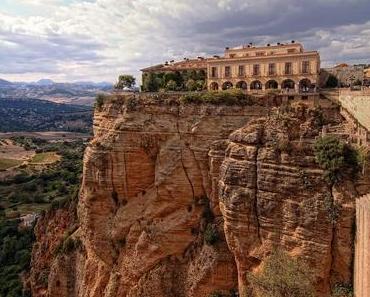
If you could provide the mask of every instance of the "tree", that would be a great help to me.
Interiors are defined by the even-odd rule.
[[[196,80],[197,90],[200,91],[206,88],[205,83],[205,81],[203,80],[198,80],[197,82]]]
[[[135,85],[136,81],[135,77],[131,75],[120,75],[117,84],[115,86],[116,89],[122,89],[126,87],[128,88],[132,88]]]
[[[338,81],[337,77],[331,74],[330,74],[327,80],[326,85],[327,88],[336,88],[338,85]]]
[[[313,282],[314,284],[313,274],[306,263],[300,259],[292,257],[284,251],[276,250],[265,261],[261,271],[257,274],[248,274],[247,277],[254,294],[251,296],[264,297],[314,297],[314,289]]]
[[[143,77],[143,90],[145,91],[154,92],[158,91],[159,87],[158,79],[157,78],[155,74],[151,72]]]

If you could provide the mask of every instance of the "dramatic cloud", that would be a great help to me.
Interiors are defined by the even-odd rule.
[[[366,0],[222,0],[93,0],[88,1],[68,0],[3,0],[0,10],[0,77],[12,79],[37,79],[41,77],[48,77],[58,80],[108,80],[113,81],[119,72],[130,72],[138,76],[140,68],[172,59],[181,59],[185,57],[222,53],[224,47],[250,42],[262,44],[293,39],[304,43],[306,48],[320,50],[323,66],[345,61],[351,63],[364,62],[369,59],[370,45],[370,2]]]

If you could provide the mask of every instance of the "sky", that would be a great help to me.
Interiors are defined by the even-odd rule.
[[[306,50],[320,50],[322,66],[329,66],[344,62],[351,64],[370,62],[370,0],[88,0],[0,0],[0,78],[15,81],[30,81],[47,78],[57,81],[103,81],[114,82],[120,73],[140,75],[139,69],[169,60],[181,60],[185,57],[192,57],[222,54],[226,45],[231,47],[252,42],[257,45],[295,40],[304,44]]]

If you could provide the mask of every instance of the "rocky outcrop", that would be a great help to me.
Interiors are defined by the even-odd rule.
[[[258,270],[266,257],[276,246],[293,254],[305,257],[317,275],[317,291],[323,296],[328,293],[331,284],[348,282],[352,276],[351,267],[353,237],[351,231],[354,215],[355,186],[350,182],[335,189],[328,188],[309,148],[325,121],[341,121],[334,108],[318,112],[298,105],[290,112],[280,113],[284,109],[273,110],[269,98],[243,106],[202,104],[180,104],[177,100],[132,96],[114,98],[96,110],[94,122],[94,138],[85,152],[83,177],[78,206],[79,228],[69,235],[73,246],[49,260],[48,290],[42,292],[34,287],[34,296],[135,297],[168,297],[172,296],[202,297],[218,291],[228,295],[237,287],[243,295],[248,285],[246,272]],[[34,264],[41,255],[36,247],[34,254]]]
[[[355,200],[357,192],[353,183],[349,181],[333,188],[329,187],[316,163],[311,149],[312,137],[319,134],[320,127],[314,114],[303,113],[288,115],[278,115],[257,121],[231,134],[221,172],[220,184],[220,205],[225,221],[225,233],[229,247],[235,256],[238,269],[239,289],[241,296],[247,296],[248,286],[247,272],[257,271],[265,259],[274,249],[278,248],[305,259],[309,264],[316,279],[317,296],[330,296],[330,288],[337,284],[350,284],[352,275],[353,247],[354,234],[352,228],[355,216]]]
[[[52,209],[40,217],[34,230],[36,238],[36,242],[33,247],[31,265],[31,274],[29,279],[30,287],[31,285],[32,296],[57,296],[55,295],[50,295],[48,289],[52,267],[56,263],[55,259],[62,244],[66,237],[72,234],[78,227],[77,223],[76,206],[74,201],[69,207],[65,207],[58,209]]]

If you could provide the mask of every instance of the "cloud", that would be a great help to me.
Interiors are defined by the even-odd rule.
[[[370,47],[370,20],[368,14],[370,4],[369,0],[313,0],[309,2],[302,0],[177,0],[99,0],[89,1],[67,0],[19,0],[20,9],[28,9],[28,15],[19,15],[0,10],[0,76],[16,78],[42,76],[62,80],[113,80],[121,72],[128,72],[138,75],[138,69],[171,59],[220,53],[225,46],[233,46],[249,42],[264,44],[269,42],[286,41],[293,39],[303,42],[308,49],[319,49],[324,65],[333,64],[340,61],[359,62],[366,60]]]

